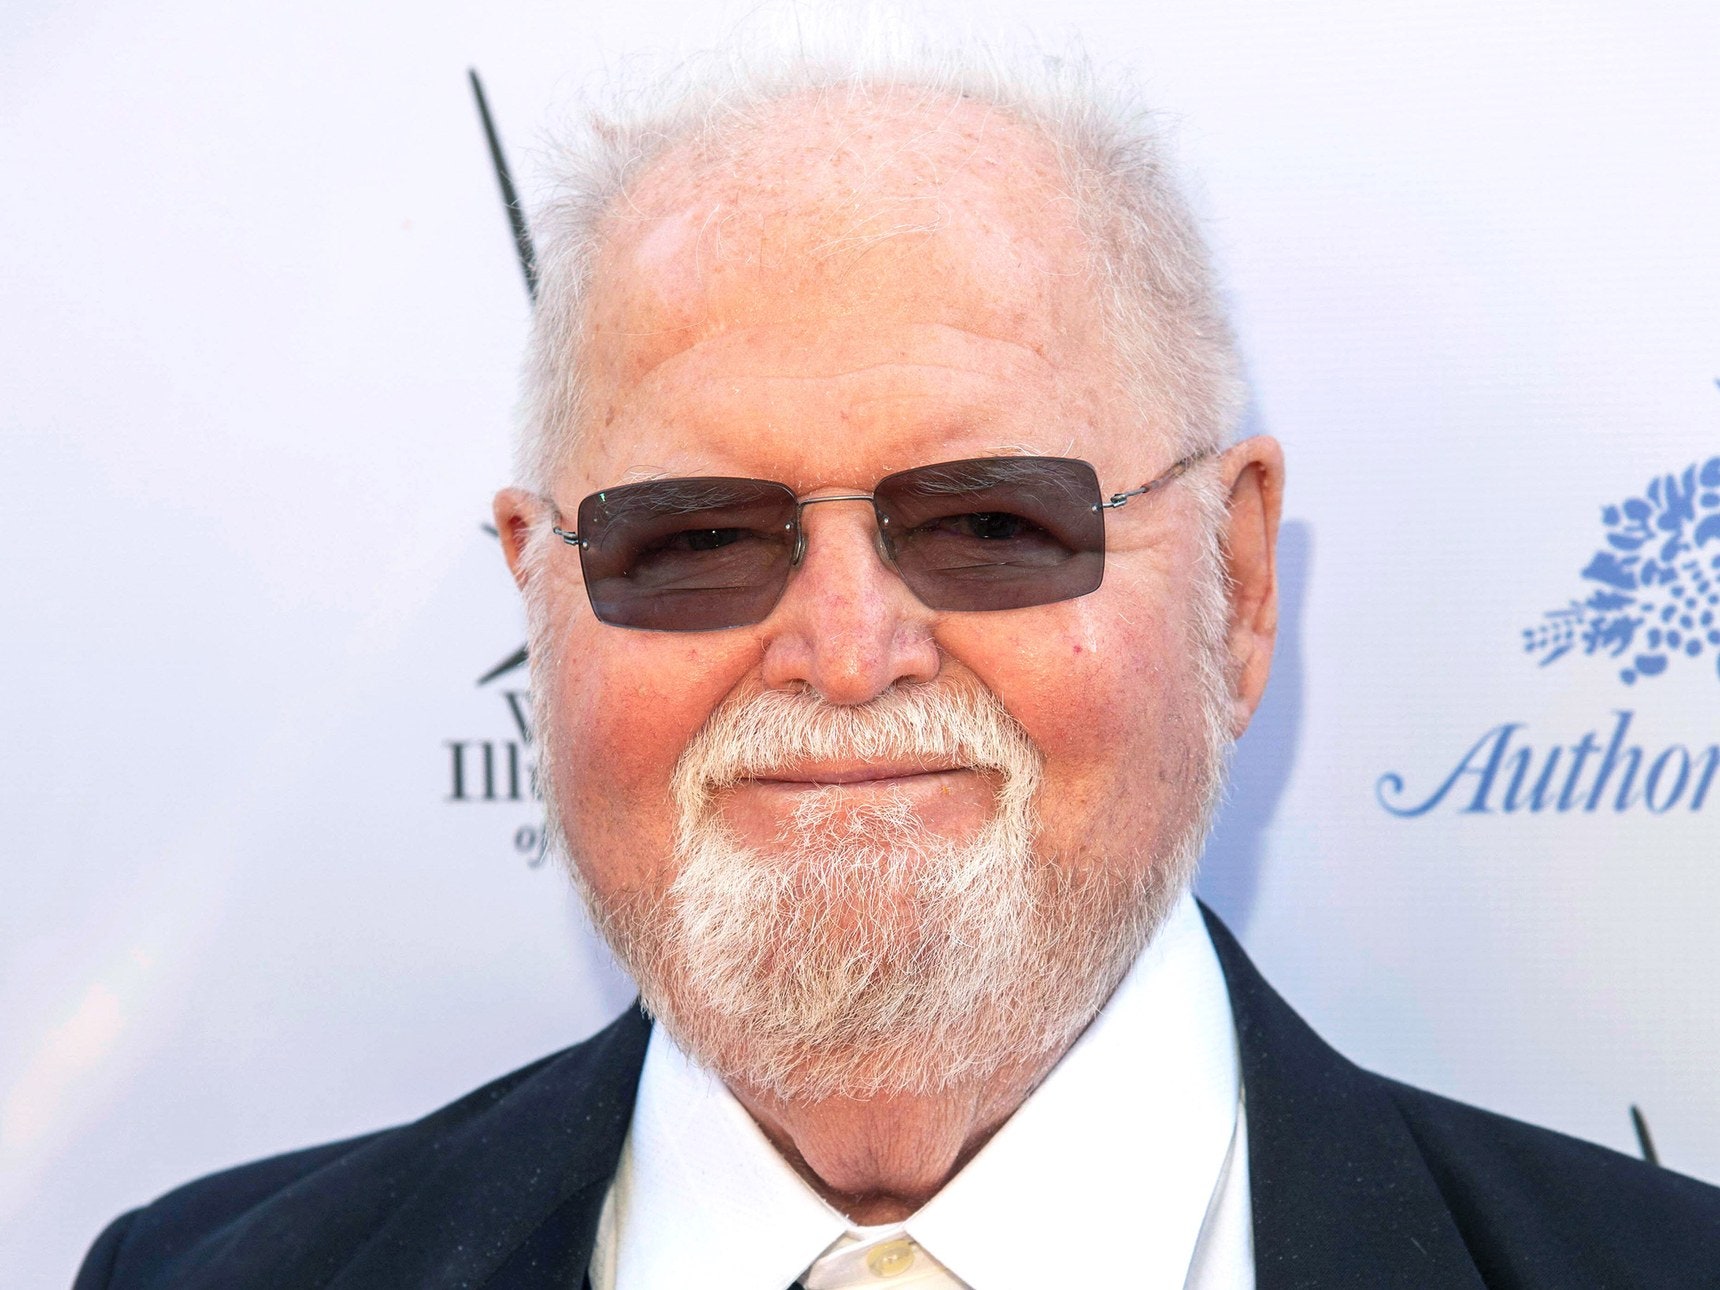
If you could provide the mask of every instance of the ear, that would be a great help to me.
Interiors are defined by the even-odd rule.
[[[1282,448],[1275,439],[1258,435],[1237,444],[1223,454],[1219,461],[1229,496],[1221,550],[1228,584],[1229,619],[1227,640],[1233,712],[1233,735],[1239,736],[1249,724],[1266,686],[1275,642],[1278,614],[1278,594],[1275,552],[1285,478]]]
[[[497,493],[492,504],[495,525],[505,559],[518,587],[524,590],[529,576],[524,556],[533,525],[541,516],[544,503],[537,495],[521,488],[506,488]]]

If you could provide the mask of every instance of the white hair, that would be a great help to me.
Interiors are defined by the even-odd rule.
[[[764,10],[744,25],[725,47],[679,61],[665,70],[633,74],[589,97],[551,153],[552,196],[534,218],[539,284],[521,416],[516,469],[522,484],[546,492],[574,447],[587,411],[581,365],[587,306],[608,215],[621,208],[655,161],[679,146],[718,147],[746,136],[787,96],[845,96],[897,88],[990,106],[1044,137],[1055,156],[1064,190],[1085,233],[1104,320],[1139,422],[1158,431],[1179,457],[1217,449],[1228,441],[1241,406],[1239,364],[1204,241],[1170,168],[1164,134],[1127,75],[1099,70],[1085,54],[1001,48],[979,40],[935,42],[880,14],[811,17],[802,10]]]

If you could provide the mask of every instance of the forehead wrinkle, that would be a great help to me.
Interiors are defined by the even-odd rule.
[[[953,362],[885,359],[880,361],[842,370],[799,373],[751,371],[725,374],[726,378],[753,381],[809,381],[839,379],[856,376],[889,368],[960,371],[975,371],[980,369]],[[770,329],[767,325],[723,330],[655,360],[641,371],[620,393],[645,383],[653,373],[665,365],[690,358],[709,345],[742,339]],[[1004,346],[1032,358],[1036,365],[1057,371],[1057,366],[1036,343],[972,330],[946,323],[929,322],[915,325]],[[637,336],[659,335],[671,331],[699,330],[701,324],[689,324],[684,326],[633,332],[616,331],[616,335]]]
[[[636,464],[626,469],[611,482],[600,486],[600,491],[629,484],[704,477],[763,478],[758,476],[711,474],[707,472],[692,474],[667,469],[660,465],[651,466]],[[997,457],[1010,458],[1017,457],[1068,456],[1072,450],[1072,442],[1066,441],[1062,451],[1049,451],[1044,446],[1032,445],[1017,441],[981,446],[970,455],[978,458]],[[936,464],[932,459],[893,467],[880,473],[876,480],[850,481],[855,487],[870,487],[886,476],[901,470]],[[843,483],[827,484],[814,485],[814,487],[847,487]],[[766,482],[781,482],[792,488],[787,481],[770,480]]]
[[[972,372],[973,368],[969,365],[921,360],[912,361],[891,359],[836,371],[804,373],[768,372],[752,372],[732,379],[756,382],[783,382],[790,383],[842,380],[884,370],[909,371],[939,371]],[[917,393],[905,392],[895,397],[920,397]]]

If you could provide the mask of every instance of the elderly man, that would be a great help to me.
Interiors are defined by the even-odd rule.
[[[547,214],[521,487],[496,498],[497,528],[528,607],[544,798],[592,914],[639,984],[644,1010],[413,1125],[248,1166],[196,1183],[115,1222],[88,1258],[79,1286],[530,1286],[644,1288],[1175,1286],[1710,1286],[1720,1284],[1720,1192],[1622,1157],[1392,1084],[1351,1067],[1307,1031],[1187,892],[1230,746],[1260,701],[1273,647],[1281,450],[1262,437],[1223,447],[1237,407],[1235,363],[1203,250],[1141,118],[1064,68],[1021,79],[905,68],[839,72],[811,63],[741,83],[713,81],[655,113],[593,129],[564,200]]]

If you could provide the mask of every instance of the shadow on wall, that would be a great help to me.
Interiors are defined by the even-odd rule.
[[[1312,528],[1306,521],[1287,521],[1281,525],[1278,550],[1280,613],[1277,642],[1270,682],[1250,727],[1235,749],[1230,778],[1230,787],[1202,862],[1196,885],[1198,893],[1238,935],[1245,932],[1253,912],[1267,843],[1266,838],[1296,759],[1305,707],[1305,671],[1303,653],[1303,611],[1311,564]]]

